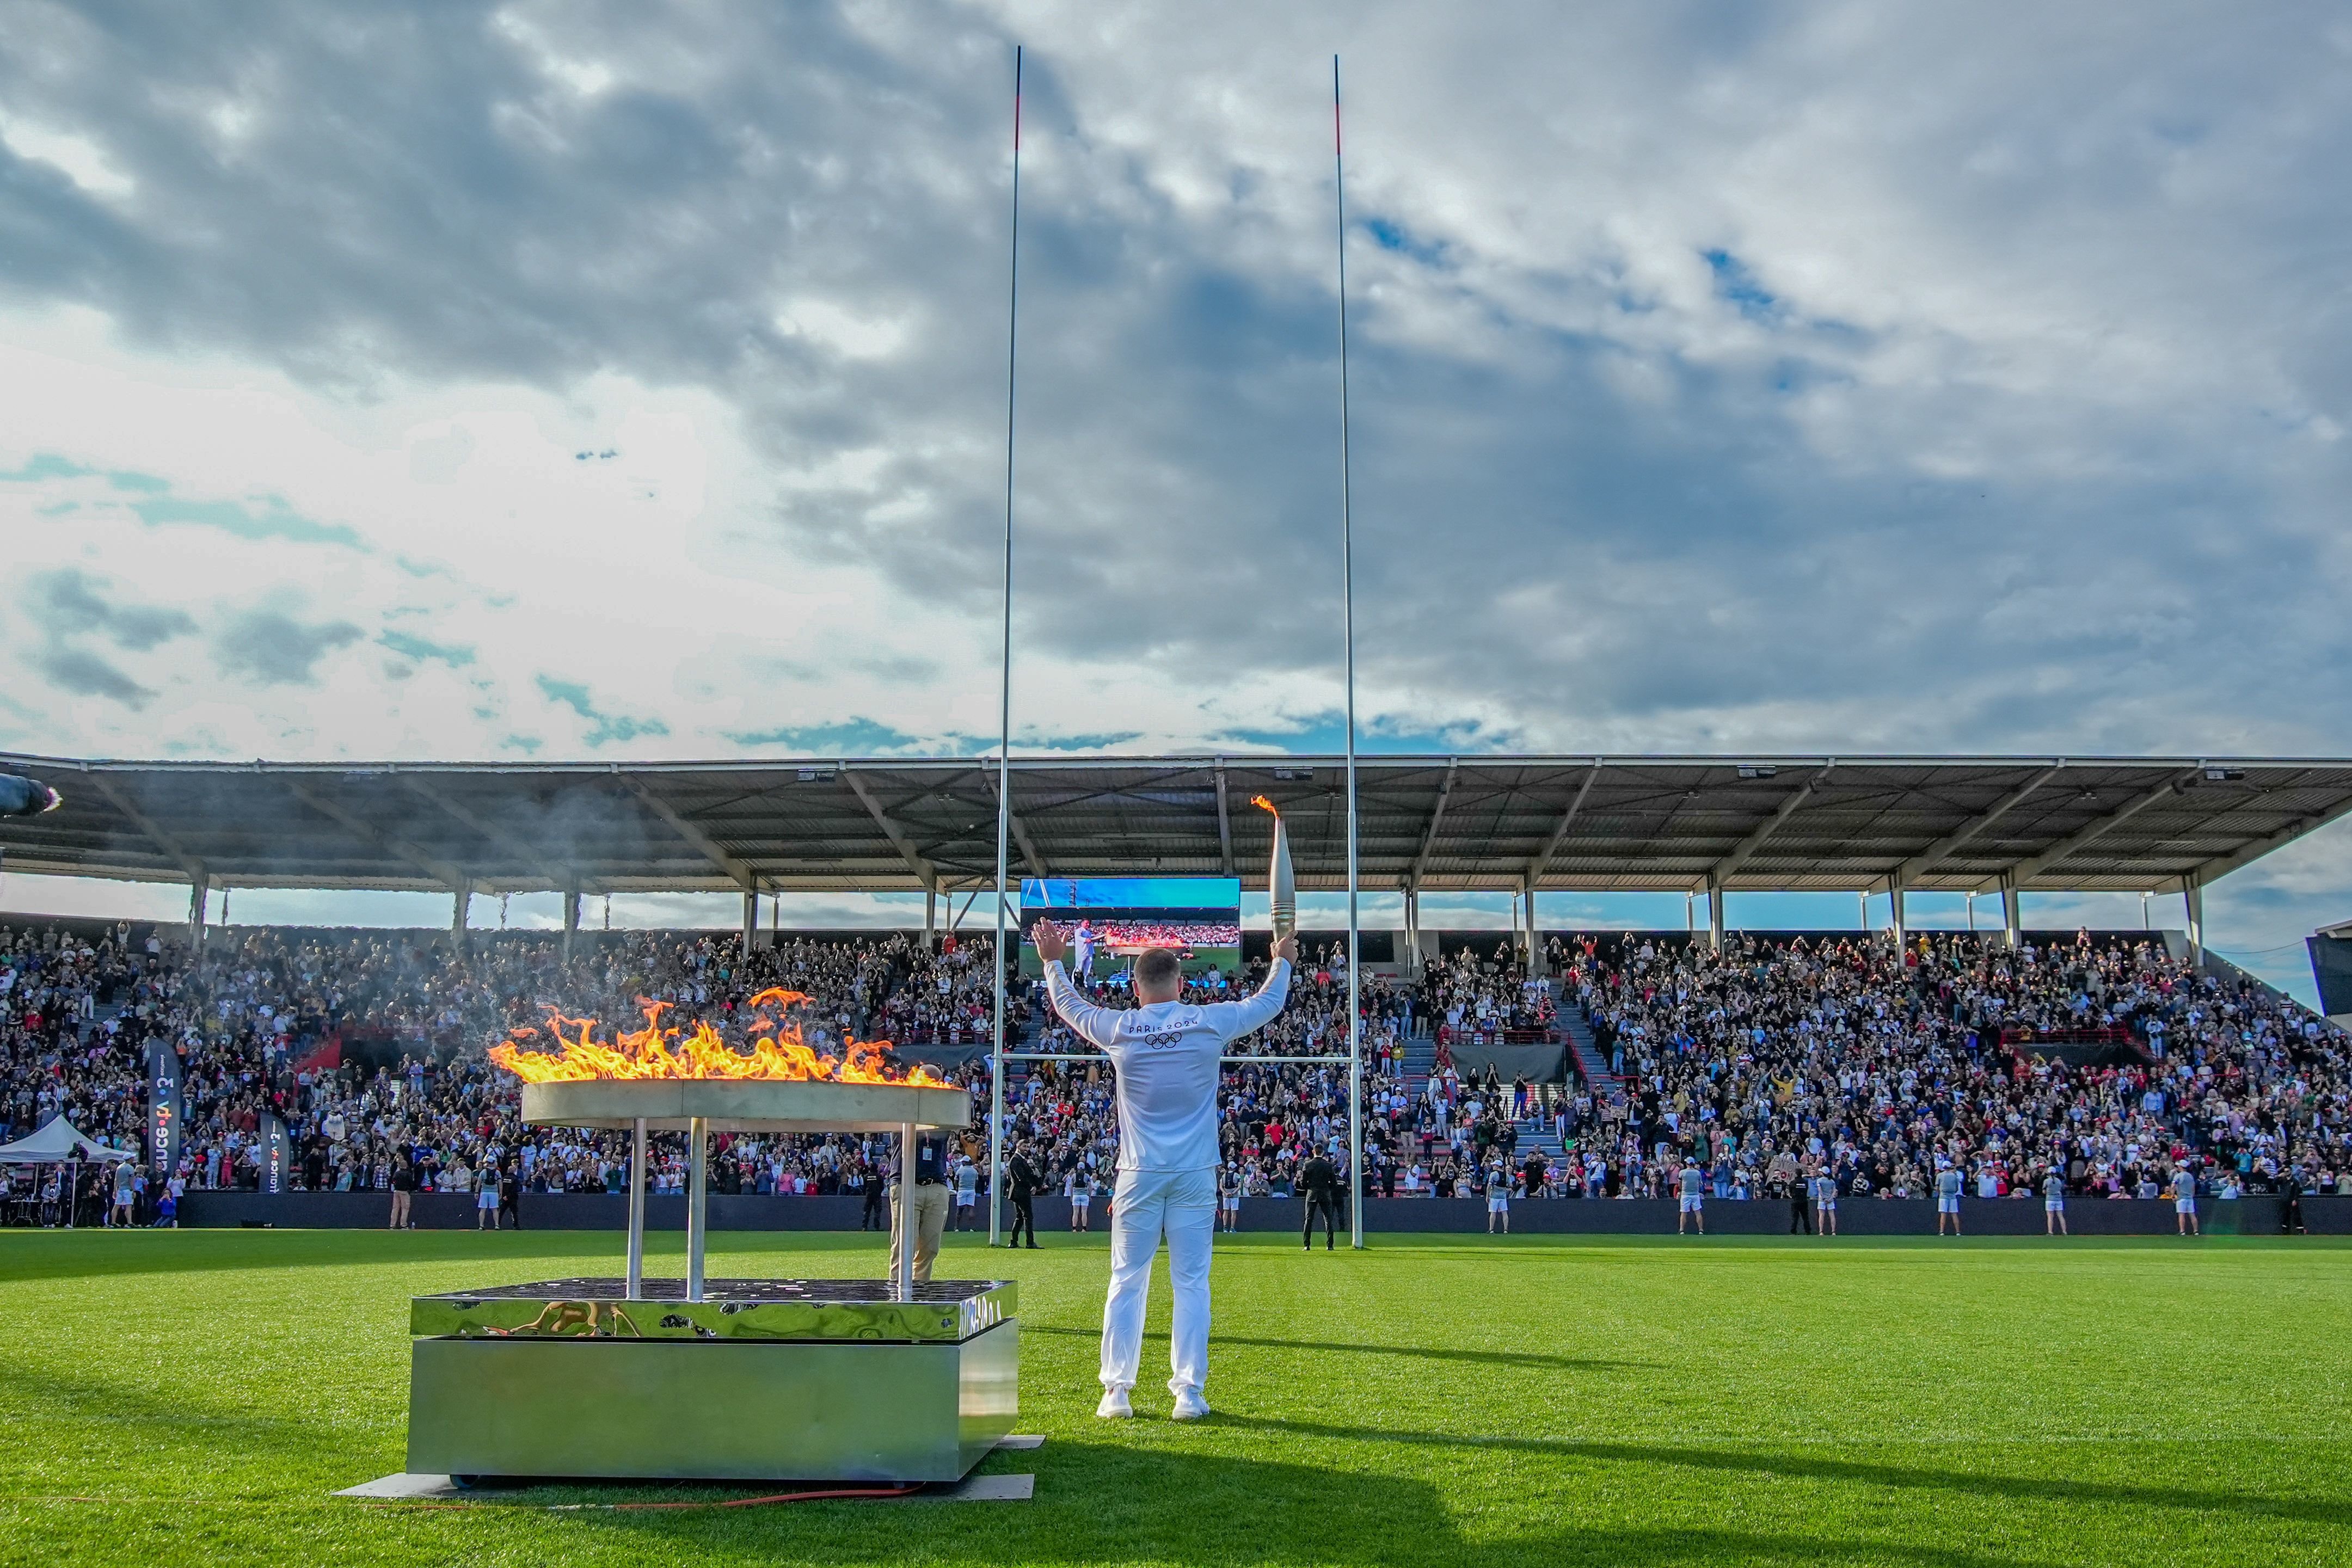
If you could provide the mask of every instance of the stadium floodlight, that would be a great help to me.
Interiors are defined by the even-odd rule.
[[[18,775],[0,774],[0,817],[19,817],[35,815],[53,810],[62,804],[62,797],[57,790],[37,779]]]
[[[1777,777],[1778,767],[1765,764],[1741,764],[1737,767],[1737,776],[1743,780],[1771,779]]]
[[[1276,768],[1271,770],[1272,777],[1277,780],[1289,781],[1303,781],[1311,780],[1313,774],[1311,769],[1285,768]]]
[[[2209,782],[2219,782],[2242,780],[2245,777],[2244,770],[2208,765],[2203,771],[2203,779]]]
[[[836,777],[836,769],[829,768],[800,768],[795,775],[799,783],[832,782]]]

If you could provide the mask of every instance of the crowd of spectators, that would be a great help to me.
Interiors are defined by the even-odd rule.
[[[1715,1197],[1787,1196],[1826,1176],[1843,1197],[1928,1197],[1942,1172],[1957,1170],[1969,1197],[2039,1193],[2053,1173],[2068,1193],[2087,1197],[2166,1197],[2184,1169],[2208,1195],[2352,1189],[2352,1077],[2345,1034],[2286,998],[2243,978],[2197,973],[2154,939],[2112,937],[2007,947],[1966,933],[1811,940],[1733,936],[1724,948],[1639,936],[1560,943],[1554,955],[1627,1094],[1621,1103],[1580,1092],[1562,1102],[1559,1121],[1574,1149],[1559,1184],[1586,1196],[1664,1196],[1674,1173],[1695,1162]]]
[[[199,950],[164,928],[135,940],[127,924],[97,933],[0,925],[0,1138],[20,1137],[61,1113],[95,1142],[140,1154],[134,1210],[152,1218],[186,1190],[260,1186],[273,1127],[282,1132],[286,1185],[298,1189],[499,1193],[510,1216],[521,1191],[618,1190],[626,1154],[617,1135],[520,1126],[515,1082],[488,1064],[486,1047],[553,1012],[614,1028],[641,1027],[646,1003],[663,1003],[668,1017],[709,1018],[727,1039],[746,1039],[760,1014],[748,998],[777,986],[805,995],[793,1019],[820,1052],[886,1031],[901,992],[921,990],[908,1015],[932,1035],[947,1010],[931,989],[944,974],[967,1005],[976,965],[986,994],[987,943],[934,955],[902,935],[844,940],[787,939],[742,959],[731,936],[626,933],[580,938],[569,960],[556,935],[478,933],[463,952],[415,933],[310,933],[262,926],[215,930]],[[881,1152],[847,1140],[722,1139],[712,1178],[719,1191],[860,1191]],[[147,1049],[158,1040],[177,1056],[183,1082],[178,1167],[149,1179]],[[32,1168],[0,1174],[0,1201],[25,1216],[57,1175]],[[679,1152],[659,1140],[656,1183],[682,1186]],[[84,1177],[94,1185],[111,1175],[92,1166]]]
[[[1734,936],[1724,948],[1655,936],[1555,938],[1548,956],[1564,1003],[1588,1020],[1622,1096],[1454,1068],[1446,1042],[1489,1042],[1557,1025],[1554,983],[1525,974],[1514,954],[1456,953],[1411,984],[1368,973],[1360,980],[1369,1190],[1598,1197],[1666,1196],[1689,1166],[1717,1198],[1790,1197],[1826,1179],[1845,1197],[1927,1196],[1953,1171],[1972,1197],[2038,1194],[2053,1176],[2077,1197],[2168,1195],[2183,1171],[2209,1196],[2352,1190],[2352,1060],[2343,1033],[2290,1000],[2239,977],[2196,973],[2157,941],[2109,936],[2007,948],[1959,933],[1811,940]],[[228,927],[194,949],[171,928],[0,925],[0,1138],[21,1137],[61,1114],[100,1144],[144,1152],[150,1042],[172,1051],[183,1073],[182,1158],[173,1173],[130,1172],[131,1214],[152,1219],[185,1189],[255,1187],[278,1132],[288,1186],[310,1190],[477,1193],[488,1223],[530,1191],[619,1191],[627,1171],[620,1135],[521,1126],[515,1082],[487,1061],[486,1047],[553,1011],[628,1027],[650,1000],[742,1040],[755,1026],[754,992],[781,986],[810,998],[794,1011],[807,1039],[824,1051],[854,1036],[921,1047],[983,1107],[992,1008],[990,943],[950,936],[932,950],[907,936],[783,940],[743,958],[732,935],[583,934],[569,959],[554,934],[478,933],[462,952],[437,936]],[[1342,1063],[1348,1042],[1346,958],[1335,946],[1306,956],[1282,1016],[1235,1051],[1218,1092],[1227,1190],[1286,1193],[1314,1154],[1345,1157],[1349,1084]],[[1007,1027],[1024,1051],[1078,1059],[1019,1064],[1007,1084],[1007,1137],[1050,1193],[1091,1197],[1110,1185],[1118,1146],[1109,1065],[1053,1021],[1039,988],[1014,980]],[[894,1157],[886,1139],[719,1138],[711,1182],[721,1192],[877,1194]],[[114,1173],[93,1166],[87,1192],[57,1191],[55,1172],[11,1172],[0,1197],[16,1214],[115,1216]],[[1254,990],[1265,973],[1255,961],[1232,976],[1204,968],[1187,984],[1190,999],[1213,1002]],[[683,1188],[682,1148],[656,1140],[656,1190]],[[1408,1079],[1406,1051],[1424,1032],[1438,1038],[1428,1076]],[[960,1180],[986,1155],[977,1133],[952,1154]],[[1097,978],[1097,999],[1120,1006],[1126,994],[1117,972]],[[1539,1123],[1557,1156],[1528,1146],[1526,1129]]]
[[[1441,961],[1426,965],[1421,988],[1423,1013],[1431,1019],[1443,1062],[1456,1041],[1486,1045],[1550,1033],[1557,1009],[1552,988],[1546,979],[1528,974],[1515,948],[1505,948],[1491,960],[1466,945]]]

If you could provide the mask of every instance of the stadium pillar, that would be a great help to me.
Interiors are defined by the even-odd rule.
[[[1720,885],[1710,883],[1706,890],[1709,943],[1712,949],[1719,954],[1725,947],[1726,932],[1725,891]]]
[[[205,941],[209,883],[208,878],[199,877],[192,882],[189,919],[193,948],[202,949]]]
[[[1423,972],[1422,957],[1420,950],[1417,889],[1409,882],[1404,888],[1403,897],[1406,946],[1402,971],[1406,978],[1417,978]]]
[[[740,957],[748,965],[753,951],[757,922],[757,892],[746,889],[742,896]]]
[[[471,894],[471,885],[460,885],[453,890],[453,910],[451,926],[451,945],[453,952],[461,953],[465,951],[467,941],[467,928]]]
[[[2186,927],[2192,969],[2201,969],[2204,954],[2202,936],[2202,886],[2193,874],[2182,878],[2182,891],[2185,907]]]
[[[1888,882],[1892,925],[1896,944],[1899,947],[1907,939],[1907,924],[1906,904],[1906,889],[1899,877],[1890,876]]]
[[[938,886],[934,883],[926,886],[923,946],[926,951],[933,950],[937,944],[937,921]]]
[[[562,900],[562,956],[567,963],[572,956],[575,936],[579,927],[582,895],[576,885],[564,890]]]
[[[1999,894],[2001,908],[2005,946],[2013,951],[2021,945],[2021,895],[2013,881],[2004,876],[2000,883]]]

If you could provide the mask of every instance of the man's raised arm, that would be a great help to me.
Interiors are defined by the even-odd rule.
[[[1033,934],[1041,956],[1049,999],[1055,1010],[1074,1031],[1098,1048],[1108,1049],[1115,1036],[1119,1013],[1093,1004],[1080,995],[1069,978],[1062,961],[1067,947],[1067,937],[1049,921],[1039,921]]]

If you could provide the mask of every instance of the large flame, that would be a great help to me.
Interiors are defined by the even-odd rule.
[[[1263,795],[1255,795],[1250,799],[1250,803],[1279,818],[1279,812],[1272,801]]]
[[[803,1040],[797,1024],[760,1016],[753,1026],[762,1032],[745,1051],[724,1040],[708,1020],[696,1019],[690,1028],[663,1027],[659,1019],[670,1004],[640,998],[646,1022],[643,1030],[619,1032],[610,1042],[594,1039],[595,1020],[569,1018],[550,1008],[547,1031],[559,1043],[559,1050],[524,1049],[520,1041],[535,1041],[542,1031],[528,1025],[514,1030],[513,1039],[490,1048],[489,1060],[528,1083],[608,1079],[707,1079],[802,1081],[949,1087],[948,1082],[919,1063],[905,1074],[893,1074],[884,1061],[888,1041],[848,1041],[844,1059],[819,1054]],[[784,1008],[808,999],[800,993],[772,988],[752,996],[750,1006]]]

